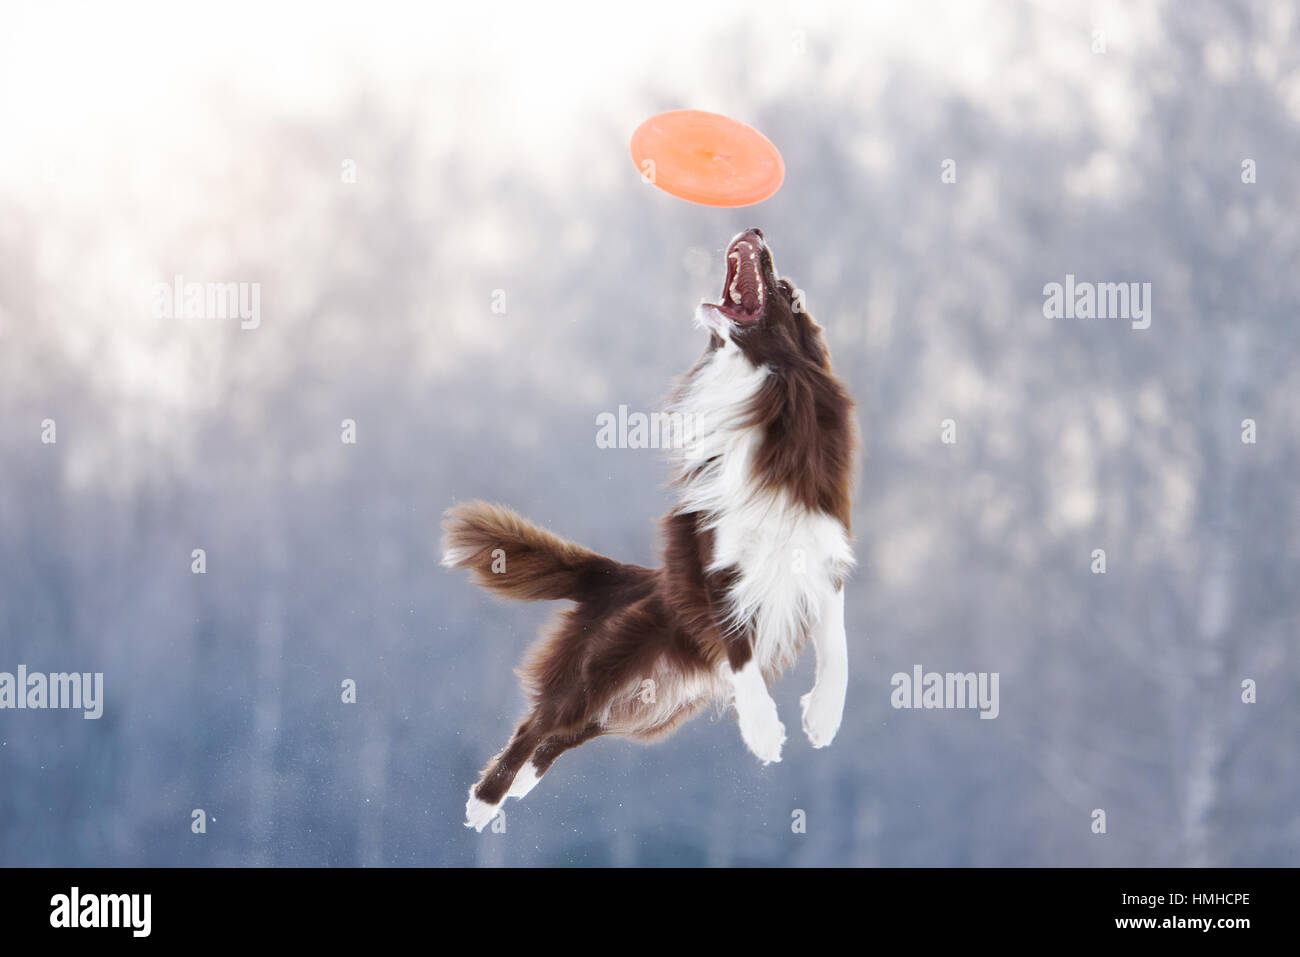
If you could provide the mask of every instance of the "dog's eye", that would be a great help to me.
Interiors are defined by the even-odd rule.
[[[794,293],[794,287],[788,280],[782,279],[778,281],[778,285],[784,295],[787,299],[792,300]]]

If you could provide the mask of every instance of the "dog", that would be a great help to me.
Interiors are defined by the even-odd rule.
[[[479,586],[515,600],[567,600],[573,603],[530,650],[518,673],[531,705],[504,749],[485,768],[466,802],[466,825],[480,831],[496,817],[505,798],[525,796],[563,752],[606,733],[646,742],[661,739],[707,705],[734,706],[743,743],[764,765],[779,761],[786,734],[768,687],[810,641],[817,657],[814,688],[801,698],[802,728],[815,749],[829,745],[840,727],[847,686],[847,649],[844,619],[844,582],[854,564],[849,521],[857,440],[852,398],[833,372],[821,329],[803,307],[802,293],[776,273],[770,249],[757,227],[738,234],[728,246],[721,303],[700,303],[695,322],[709,333],[708,348],[672,391],[667,411],[691,417],[691,433],[673,451],[675,505],[662,521],[662,567],[652,568],[617,562],[537,527],[505,507],[475,501],[448,509],[444,519],[443,565],[470,570]]]

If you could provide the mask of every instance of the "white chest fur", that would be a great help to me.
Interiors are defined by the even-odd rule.
[[[761,488],[754,473],[754,457],[762,438],[761,430],[744,422],[751,400],[771,372],[765,367],[754,367],[739,349],[729,343],[714,352],[711,361],[697,372],[673,410],[692,415],[693,435],[676,456],[681,473],[690,477],[681,489],[679,507],[704,515],[704,525],[714,533],[710,570],[736,569],[739,574],[728,595],[727,622],[733,627],[752,626],[756,661],[765,670],[784,668],[790,664],[811,627],[819,620],[835,594],[835,584],[854,563],[845,528],[835,518],[796,502],[784,491]]]

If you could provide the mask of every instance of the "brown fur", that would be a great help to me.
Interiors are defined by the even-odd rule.
[[[472,793],[487,804],[499,803],[530,756],[539,777],[566,750],[609,732],[645,741],[661,738],[719,695],[715,678],[724,660],[736,671],[753,657],[748,630],[723,631],[725,595],[736,569],[708,572],[713,539],[695,514],[672,511],[663,519],[663,566],[655,569],[613,561],[537,527],[505,507],[475,501],[449,509],[444,523],[446,564],[471,570],[477,583],[496,594],[518,600],[567,599],[575,603],[559,615],[546,636],[531,649],[518,672],[532,705],[504,750],[489,763]],[[765,430],[756,465],[761,484],[786,490],[800,503],[836,517],[848,530],[855,440],[851,398],[832,373],[820,327],[796,305],[793,285],[776,277],[766,248],[761,255],[766,301],[763,316],[732,336],[755,364],[768,364],[774,371],[750,408],[750,422]],[[654,692],[647,701],[646,680]]]

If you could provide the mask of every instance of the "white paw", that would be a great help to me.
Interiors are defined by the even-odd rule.
[[[810,742],[814,748],[823,748],[830,744],[838,731],[841,723],[844,702],[842,697],[820,691],[816,688],[801,697],[802,719],[802,727]]]
[[[780,722],[775,703],[769,700],[759,701],[743,711],[738,711],[740,729],[744,742],[750,751],[765,764],[781,761],[781,751],[786,738],[784,725]]]
[[[488,804],[474,796],[472,790],[466,806],[466,827],[473,827],[476,831],[481,832],[496,817],[500,810],[500,806]]]
[[[517,774],[506,796],[521,799],[529,793],[536,785],[540,779],[532,762],[528,760]]]

